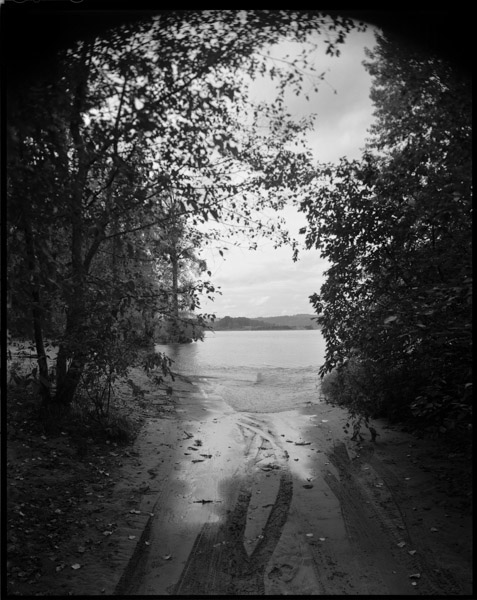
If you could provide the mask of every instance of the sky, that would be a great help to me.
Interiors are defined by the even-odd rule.
[[[212,283],[221,289],[222,295],[217,295],[213,302],[202,301],[202,312],[213,313],[219,318],[226,316],[251,318],[305,313],[313,315],[313,308],[308,298],[312,293],[318,292],[325,278],[324,272],[328,266],[316,250],[304,250],[300,252],[298,262],[293,262],[291,248],[274,248],[271,242],[262,240],[255,251],[233,247],[224,254],[225,260],[215,251],[208,251],[202,255],[212,273]],[[361,63],[365,58],[364,47],[372,48],[374,44],[374,33],[371,29],[364,33],[352,32],[341,49],[341,57],[326,57],[324,44],[320,44],[317,55],[319,70],[326,73],[326,80],[321,83],[317,94],[309,93],[309,103],[302,97],[293,96],[287,107],[292,115],[303,116],[312,113],[317,113],[314,130],[309,134],[309,142],[317,160],[324,162],[335,162],[341,157],[358,158],[368,130],[373,120],[373,109],[369,94],[371,80]],[[288,227],[292,235],[298,237],[298,230],[306,224],[305,216],[290,206],[285,212]]]

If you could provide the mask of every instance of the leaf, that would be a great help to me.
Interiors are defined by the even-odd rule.
[[[71,568],[75,570],[77,570],[81,568],[81,565],[78,563],[76,563],[72,565],[71,564]]]

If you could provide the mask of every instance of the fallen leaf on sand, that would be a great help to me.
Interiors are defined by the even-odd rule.
[[[136,538],[136,537],[135,535],[131,535],[127,537],[129,538],[127,539],[132,540]]]
[[[267,464],[269,465],[263,465],[265,466],[261,467],[261,470],[266,471],[274,470],[276,469],[280,469],[279,465],[271,464]]]
[[[416,554],[417,551],[415,550],[411,550],[407,552],[409,553],[407,554],[410,554],[412,557],[415,553]]]
[[[71,568],[75,570],[82,568],[80,567],[82,566],[78,563],[76,563],[72,565],[71,564]]]
[[[397,546],[401,548],[403,548],[406,544],[406,542],[402,541],[398,543]]]
[[[172,557],[172,555],[170,554],[166,555],[165,554],[162,558],[165,560],[170,560]]]

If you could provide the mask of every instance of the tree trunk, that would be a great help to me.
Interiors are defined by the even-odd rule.
[[[57,405],[61,405],[66,408],[71,404],[82,374],[86,360],[86,351],[82,348],[81,333],[83,326],[83,317],[78,305],[75,305],[76,311],[70,312],[67,318],[64,340],[59,349],[57,357],[57,378],[56,393],[54,401]],[[69,368],[67,364],[68,359],[72,359]]]
[[[170,253],[172,270],[172,280],[171,317],[171,342],[175,343],[179,341],[179,293],[178,288],[179,264],[176,247],[174,243]]]
[[[55,398],[55,403],[65,408],[69,407],[73,399],[85,365],[87,352],[81,346],[86,342],[82,337],[86,322],[85,296],[86,262],[83,258],[84,246],[84,228],[82,208],[83,196],[89,173],[89,157],[86,148],[86,144],[81,132],[82,112],[86,103],[87,85],[89,74],[89,46],[85,44],[82,54],[82,62],[78,67],[78,76],[72,104],[73,109],[70,122],[70,130],[78,160],[77,170],[73,181],[69,203],[71,226],[71,289],[67,295],[68,314],[64,338],[57,357],[57,386]],[[88,261],[92,259],[94,252],[91,251]],[[67,360],[71,358],[71,363],[67,368]]]
[[[78,357],[74,357],[63,379],[58,385],[55,398],[55,403],[67,409],[71,404],[74,398],[84,367],[84,359],[81,355]]]
[[[27,256],[31,280],[32,315],[34,338],[37,355],[39,374],[39,392],[44,404],[47,404],[51,399],[47,357],[44,345],[42,321],[42,313],[40,291],[37,268],[33,235],[30,219],[25,206],[23,212],[23,222]]]

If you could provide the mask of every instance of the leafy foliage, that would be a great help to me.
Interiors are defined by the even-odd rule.
[[[55,386],[42,385],[43,402],[69,406],[79,385],[91,392],[101,405],[113,378],[125,372],[141,345],[153,342],[156,323],[171,321],[191,327],[194,338],[213,315],[197,315],[201,295],[215,293],[204,265],[193,273],[192,264],[201,265],[198,251],[204,239],[213,240],[213,229],[200,235],[200,227],[211,222],[225,222],[252,238],[263,234],[287,242],[279,223],[265,226],[261,216],[265,209],[279,210],[290,197],[296,196],[307,175],[308,155],[290,149],[311,123],[294,121],[284,110],[284,95],[290,88],[299,94],[308,62],[306,50],[298,59],[276,63],[268,49],[283,38],[305,44],[311,31],[329,31],[326,53],[339,53],[339,45],[355,22],[338,16],[326,17],[314,11],[215,11],[169,11],[73,44],[47,69],[10,91],[8,123],[8,208],[10,325],[16,333],[33,335],[37,349],[40,381],[51,381],[51,371],[45,352],[45,336],[59,345],[55,368]],[[269,74],[276,83],[276,101],[255,107],[248,96],[248,81]]]
[[[324,166],[319,173],[314,194],[303,200],[301,208],[307,215],[306,239],[308,247],[318,247],[331,264],[320,292],[311,298],[327,343],[326,359],[320,374],[337,369],[347,381],[344,403],[361,414],[377,413],[394,417],[411,418],[442,432],[470,423],[471,359],[471,302],[472,298],[471,251],[471,100],[469,84],[443,61],[382,37],[366,66],[373,77],[372,98],[375,104],[375,121],[362,160],[350,162],[343,158],[337,166]],[[357,368],[362,382],[367,379],[364,391],[355,380]]]

